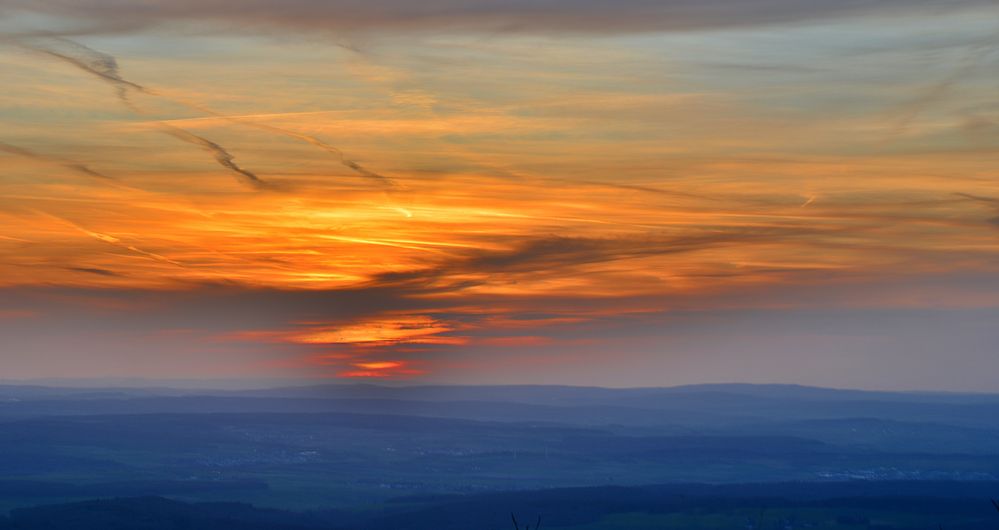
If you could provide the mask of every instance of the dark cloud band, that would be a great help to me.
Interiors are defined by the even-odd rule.
[[[384,29],[475,30],[537,32],[619,33],[653,31],[676,31],[789,23],[849,16],[922,12],[927,13],[974,7],[996,7],[993,0],[844,0],[833,1],[819,0],[429,0],[418,2],[405,0],[0,0],[0,13],[22,11],[72,17],[83,25],[108,31],[140,28],[168,22],[212,21],[238,25],[275,26],[323,31],[343,31]]]

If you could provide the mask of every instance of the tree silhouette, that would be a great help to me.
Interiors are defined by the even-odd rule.
[[[520,530],[519,524],[513,512],[511,512],[511,517],[515,530]],[[541,518],[539,514],[535,525],[533,528],[535,530],[540,530]],[[524,530],[531,530],[532,528],[530,525],[526,525]],[[999,508],[999,506],[996,507]]]

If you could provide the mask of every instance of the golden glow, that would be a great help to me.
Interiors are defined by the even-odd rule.
[[[381,361],[379,362],[359,362],[351,364],[352,368],[338,373],[338,377],[351,378],[403,378],[424,375],[424,371],[411,367],[411,363],[403,361]]]
[[[999,181],[996,177],[994,93],[988,83],[969,83],[959,109],[928,107],[913,114],[896,87],[868,87],[862,83],[830,88],[825,70],[808,77],[793,69],[736,75],[717,65],[665,60],[662,50],[691,43],[666,34],[643,50],[626,40],[554,39],[541,46],[529,38],[509,37],[488,42],[454,37],[410,43],[389,40],[371,54],[334,46],[317,54],[306,44],[251,37],[235,46],[206,38],[183,43],[208,50],[196,59],[135,52],[118,57],[121,72],[101,72],[21,42],[3,49],[0,126],[0,288],[61,287],[179,292],[219,286],[275,291],[390,294],[408,302],[401,308],[344,310],[345,317],[289,315],[279,327],[221,332],[224,340],[290,345],[308,350],[312,364],[333,363],[344,377],[406,377],[433,369],[417,362],[430,348],[541,346],[557,341],[545,330],[611,316],[635,316],[681,304],[709,306],[722,294],[752,293],[725,303],[772,307],[768,288],[948,272],[997,273]],[[0,312],[2,319],[25,317],[23,312]],[[971,108],[983,115],[969,126]],[[770,76],[784,76],[778,92]]]
[[[285,337],[291,342],[306,344],[350,344],[362,346],[382,346],[401,343],[422,344],[460,344],[463,340],[457,337],[439,336],[455,330],[446,323],[424,316],[388,315],[378,319],[327,328],[315,328],[303,333],[293,333]]]
[[[385,362],[376,362],[356,363],[355,366],[367,370],[383,370],[402,367],[403,363],[392,361],[387,361]]]

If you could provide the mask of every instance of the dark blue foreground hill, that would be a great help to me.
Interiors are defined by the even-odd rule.
[[[599,530],[706,529],[741,528],[766,529],[802,528],[915,530],[945,528],[949,530],[995,530],[999,517],[988,498],[989,492],[999,492],[999,483],[991,482],[867,482],[704,485],[575,488],[466,495],[426,496],[399,499],[377,510],[348,512],[332,511],[304,513],[256,508],[242,503],[187,503],[155,497],[108,499],[14,510],[8,520],[0,519],[0,529],[7,530],[338,530],[500,530],[510,527],[510,512],[534,519],[540,515],[547,528]]]
[[[326,523],[305,515],[275,510],[262,509],[239,503],[185,503],[158,497],[140,497],[89,501],[14,510],[6,521],[0,519],[0,530],[39,530],[43,529],[78,530],[305,530],[329,527]]]

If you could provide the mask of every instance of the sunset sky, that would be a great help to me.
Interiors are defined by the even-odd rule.
[[[710,382],[777,382],[884,389],[999,390],[999,3],[983,0],[0,0],[0,379],[83,377],[313,379],[469,383],[542,383],[649,386]]]

